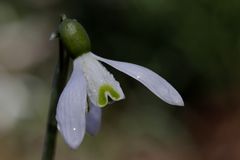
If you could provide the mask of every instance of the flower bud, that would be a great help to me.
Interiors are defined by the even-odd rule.
[[[59,26],[59,34],[62,41],[65,47],[69,53],[71,57],[75,59],[77,57],[81,56],[81,55],[90,51],[91,47],[90,41],[87,33],[81,24],[76,21],[76,20],[65,18]]]

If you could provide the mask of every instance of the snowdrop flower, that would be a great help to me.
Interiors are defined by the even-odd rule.
[[[82,141],[86,130],[90,135],[95,135],[99,130],[101,122],[101,107],[105,107],[109,103],[108,98],[114,101],[118,101],[124,99],[124,94],[120,86],[119,82],[115,80],[112,74],[106,70],[106,69],[100,62],[107,64],[120,71],[139,81],[157,96],[167,103],[174,105],[183,106],[184,104],[182,99],[178,92],[164,79],[152,71],[144,67],[134,64],[106,59],[93,54],[90,50],[90,41],[86,32],[82,26],[75,20],[65,18],[58,28],[59,35],[65,47],[70,55],[73,59],[73,70],[68,82],[63,91],[58,101],[56,119],[58,124],[58,128],[60,132],[69,146],[74,149],[80,145]]]

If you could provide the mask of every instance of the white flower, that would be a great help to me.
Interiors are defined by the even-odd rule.
[[[125,98],[119,83],[114,78],[112,74],[108,72],[105,68],[99,61],[107,64],[139,81],[157,96],[169,104],[183,106],[183,100],[177,91],[164,79],[152,71],[141,66],[129,63],[110,60],[97,56],[91,52],[91,44],[87,33],[81,24],[73,19],[69,19],[65,17],[60,25],[58,29],[59,37],[62,41],[66,49],[73,60],[73,72],[58,101],[56,119],[58,124],[58,128],[60,132],[69,146],[74,149],[78,147],[81,143],[85,134],[85,131],[92,135],[96,135],[100,129],[101,121],[101,108],[108,104],[108,98],[114,101],[118,101]]]
[[[115,80],[112,74],[108,72],[104,66],[99,61],[105,63],[126,74],[139,81],[157,96],[167,103],[174,105],[183,106],[184,104],[182,99],[178,92],[164,79],[152,71],[144,67],[134,64],[110,60],[98,56],[90,52],[88,52],[74,59],[73,66],[73,71],[70,78],[59,99],[57,107],[57,113],[56,117],[59,130],[67,143],[72,148],[77,148],[81,143],[86,131],[92,135],[95,135],[99,130],[101,122],[101,112],[100,107],[105,107],[108,103],[108,97],[114,101],[118,101],[124,98],[124,94],[120,86],[119,82]]]

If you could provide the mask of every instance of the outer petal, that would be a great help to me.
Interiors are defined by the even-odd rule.
[[[169,104],[182,106],[185,104],[184,103],[179,93],[164,79],[152,71],[144,67],[134,64],[123,62],[115,61],[103,58],[93,54],[90,54],[94,57],[98,60],[99,60],[105,63],[130,76],[139,81],[144,85],[157,96]]]
[[[116,81],[111,73],[107,71],[105,67],[98,61],[93,57],[92,58],[91,53],[86,53],[80,57],[79,61],[81,65],[84,75],[87,81],[87,90],[88,96],[92,103],[97,106],[103,107],[107,105],[108,103],[108,98],[109,96],[112,100],[116,101],[120,100],[124,98],[124,95],[122,90],[118,81]]]
[[[56,117],[58,125],[58,128],[60,132],[63,136],[66,142],[71,148],[75,149],[79,146],[82,141],[85,134],[86,120],[86,105],[87,107],[86,98],[87,93],[86,84],[86,80],[85,80],[81,69],[79,63],[75,60],[74,62],[73,71],[70,78],[59,99],[59,101],[57,107],[57,112]]]
[[[96,136],[99,131],[101,126],[101,122],[102,112],[101,108],[95,105],[90,101],[89,102],[89,110],[87,114],[86,115],[86,131],[91,135]]]

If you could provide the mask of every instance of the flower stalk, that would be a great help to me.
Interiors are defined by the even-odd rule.
[[[57,64],[55,69],[55,73],[53,79],[53,83],[51,97],[49,109],[47,124],[44,143],[42,156],[42,160],[53,160],[55,155],[55,150],[57,134],[57,124],[55,116],[56,115],[56,111],[58,100],[63,89],[66,83],[68,74],[69,62],[70,59],[66,52],[63,44],[60,38],[59,39],[59,56]],[[60,22],[61,22],[65,19],[65,15],[62,15],[61,18]]]

